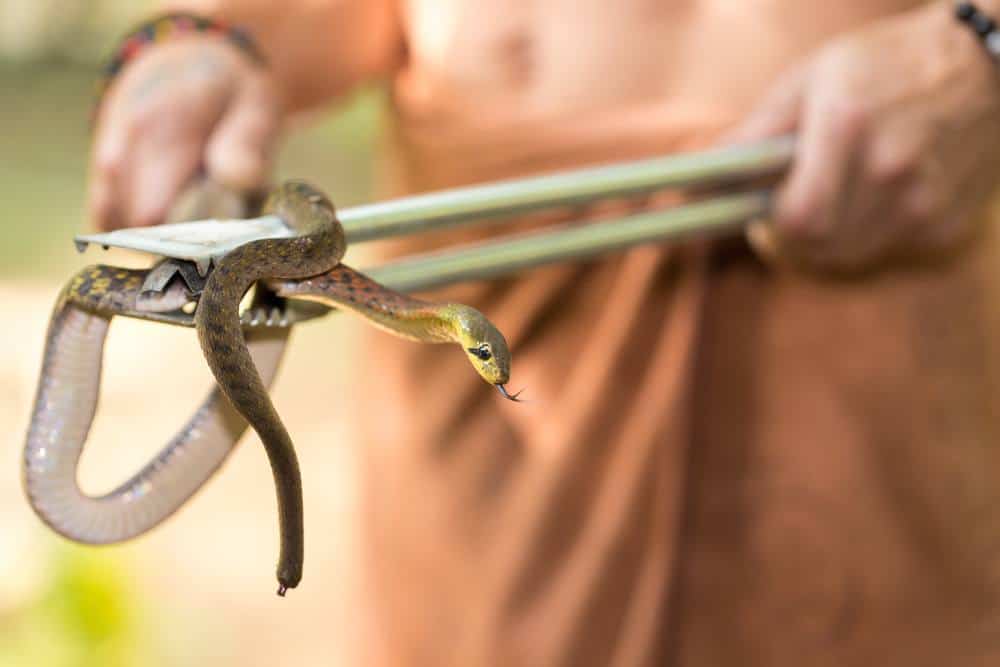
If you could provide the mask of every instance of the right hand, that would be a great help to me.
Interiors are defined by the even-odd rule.
[[[201,171],[220,185],[242,192],[265,186],[281,120],[280,100],[267,70],[253,63],[233,45],[215,35],[202,35],[151,45],[123,68],[103,99],[95,129],[88,190],[89,210],[98,228],[105,230],[162,223],[175,198]]]

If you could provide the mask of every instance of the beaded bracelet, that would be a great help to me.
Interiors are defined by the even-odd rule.
[[[970,29],[974,31],[992,58],[1000,63],[1000,33],[997,29],[997,25],[995,20],[983,12],[972,2],[958,2],[955,7],[955,15],[958,20],[968,25]]]
[[[96,118],[101,102],[111,84],[123,67],[145,49],[148,45],[160,42],[185,34],[201,33],[218,35],[234,45],[250,58],[254,64],[262,66],[266,64],[265,59],[248,33],[244,30],[219,21],[184,12],[171,12],[154,18],[143,23],[133,30],[126,34],[103,69],[96,85],[96,98],[93,117]]]

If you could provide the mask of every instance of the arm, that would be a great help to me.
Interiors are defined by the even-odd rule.
[[[395,67],[402,52],[402,41],[394,4],[391,0],[182,0],[169,3],[167,9],[188,11],[222,20],[249,30],[267,57],[285,107],[291,112],[316,105],[345,92],[361,81],[386,75]]]
[[[811,266],[835,270],[862,269],[894,256],[931,253],[948,248],[971,235],[971,223],[1000,181],[1000,71],[971,31],[954,20],[951,2],[936,3],[880,22],[833,41],[781,79],[736,133],[739,141],[794,132],[799,136],[795,165],[777,190],[772,225],[755,229],[750,238],[760,248]],[[1000,18],[1000,0],[980,0],[982,11]]]

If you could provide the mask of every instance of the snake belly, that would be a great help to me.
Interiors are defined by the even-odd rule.
[[[346,248],[343,231],[334,214],[333,206],[322,193],[301,181],[289,181],[278,187],[265,204],[264,213],[278,215],[297,234],[291,238],[253,241],[236,248],[219,260],[209,276],[195,313],[196,328],[204,355],[219,386],[239,413],[243,415],[259,435],[267,453],[275,481],[279,514],[280,550],[277,572],[280,596],[301,581],[304,554],[303,507],[300,470],[292,441],[269,397],[266,384],[257,370],[243,334],[238,311],[240,300],[254,283],[264,278],[301,278],[326,272],[337,265]]]
[[[56,532],[80,543],[105,544],[123,541],[147,532],[180,508],[221,466],[248,425],[216,387],[212,389],[193,415],[176,434],[148,463],[121,485],[104,495],[92,496],[82,492],[77,480],[78,466],[97,406],[105,337],[114,315],[137,311],[141,287],[148,271],[99,266],[88,267],[72,278],[60,294],[51,317],[45,343],[43,362],[23,455],[23,485],[30,504],[41,519]],[[254,328],[247,335],[247,346],[265,385],[275,376],[289,332],[288,327]],[[167,293],[164,309],[181,306],[187,297],[177,285]],[[191,316],[167,318],[151,313],[147,318],[193,327]]]

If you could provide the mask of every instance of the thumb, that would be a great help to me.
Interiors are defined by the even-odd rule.
[[[220,184],[238,191],[249,191],[265,185],[270,174],[273,149],[276,142],[280,123],[276,99],[269,86],[259,81],[248,84],[232,103],[218,123],[206,147],[205,166],[210,178]]]
[[[744,120],[722,138],[722,144],[740,144],[793,133],[798,129],[800,116],[803,109],[810,68],[805,65],[789,70],[771,87],[762,100]],[[750,222],[746,229],[746,239],[762,260],[770,264],[776,264],[782,256],[780,240],[769,219],[757,219]]]

